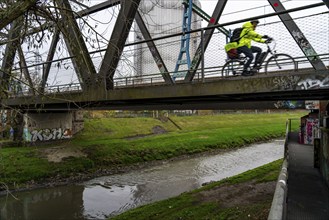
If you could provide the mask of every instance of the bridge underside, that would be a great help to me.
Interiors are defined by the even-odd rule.
[[[122,110],[129,109],[133,110],[162,109],[235,109],[274,108],[274,103],[278,101],[291,100],[329,100],[329,83],[328,70],[318,71],[312,71],[285,73],[279,73],[268,75],[260,75],[249,77],[233,77],[229,79],[213,79],[202,82],[195,81],[190,83],[178,83],[174,86],[165,84],[148,86],[139,86],[120,88],[108,91],[96,90],[91,90],[87,94],[78,92],[74,93],[70,92],[66,93],[54,93],[45,95],[16,97],[11,99],[2,100],[3,105],[12,108],[19,108],[23,110],[32,111],[43,109],[45,110],[84,109],[107,109]]]

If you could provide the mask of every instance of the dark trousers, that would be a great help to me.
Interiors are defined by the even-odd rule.
[[[248,60],[245,64],[244,66],[244,70],[247,70],[250,66],[251,62],[253,61],[254,57],[253,53],[257,53],[256,55],[256,59],[254,60],[258,60],[259,57],[262,51],[263,50],[259,47],[255,46],[251,46],[251,48],[246,47],[248,46],[245,46],[237,48],[237,50],[239,54],[242,53],[248,58]]]

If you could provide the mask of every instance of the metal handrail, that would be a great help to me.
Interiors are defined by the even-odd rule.
[[[286,124],[285,142],[284,145],[284,159],[280,173],[277,182],[270,211],[268,218],[268,220],[281,220],[285,219],[286,211],[286,206],[288,186],[288,164],[289,156],[288,145],[290,134],[292,130],[292,120],[300,120],[296,118],[291,118],[293,119],[287,119]]]
[[[286,200],[287,192],[288,166],[288,162],[286,158],[285,158],[283,163],[279,177],[277,182],[275,191],[270,211],[268,218],[268,220],[280,220],[285,219],[285,215],[286,203],[285,205]]]

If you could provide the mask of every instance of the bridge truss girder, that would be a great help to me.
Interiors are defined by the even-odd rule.
[[[227,0],[223,0],[217,2],[216,6],[212,15],[212,18],[214,18],[214,22],[212,23],[209,22],[207,28],[210,28],[205,31],[204,32],[204,40],[200,42],[200,43],[195,53],[191,63],[191,66],[186,75],[184,81],[188,82],[192,81],[195,75],[197,69],[201,61],[202,56],[202,52],[206,50],[207,46],[208,46],[212,36],[215,29],[210,27],[215,26],[218,22],[220,17],[224,9],[227,2]]]
[[[145,40],[155,61],[161,72],[164,79],[167,84],[173,84],[171,77],[148,31],[146,26],[137,10],[140,0],[113,0],[104,2],[81,11],[75,14],[71,10],[69,0],[55,0],[61,7],[60,12],[63,19],[61,23],[70,24],[69,26],[63,25],[55,31],[44,68],[41,85],[38,91],[43,94],[48,77],[52,60],[53,59],[57,43],[59,39],[60,33],[63,33],[64,38],[76,71],[83,89],[89,90],[95,87],[102,87],[104,91],[113,89],[113,80],[114,74],[125,45],[126,40],[130,30],[132,21],[135,19],[142,31]],[[97,74],[85,44],[81,36],[81,32],[78,27],[76,20],[79,16],[84,16],[111,7],[121,3],[121,8],[119,14],[99,72]],[[217,23],[221,15],[226,4],[227,0],[222,1],[218,1],[213,13],[214,22],[208,24],[206,31],[204,31],[205,40],[200,43],[192,61],[192,65],[185,78],[185,82],[191,82],[201,61],[202,53],[207,47],[214,31],[214,27],[219,27]],[[13,31],[9,31],[9,40],[6,46],[6,53],[3,60],[2,67],[2,71],[0,75],[3,79],[2,82],[9,81],[8,73],[12,67],[15,54],[14,51],[18,51],[21,62],[21,68],[30,87],[31,82],[26,64],[24,64],[24,58],[20,50],[17,46],[17,37]],[[28,6],[33,7],[32,1],[23,1],[32,3]],[[325,3],[329,0],[323,0]],[[322,69],[321,65],[318,69]],[[3,15],[0,12],[0,17]],[[12,23],[15,24],[17,20]],[[2,23],[0,22],[0,28]]]
[[[29,89],[34,96],[35,94],[34,86],[29,72],[27,65],[22,48],[20,45],[17,48],[18,53],[20,61],[19,63],[21,71],[22,71],[24,75],[27,80],[27,81],[29,88]]]
[[[49,52],[47,56],[46,62],[44,65],[42,76],[41,85],[40,83],[39,92],[41,94],[43,94],[45,90],[45,88],[48,78],[51,67],[51,61],[53,60],[55,53],[55,52],[59,39],[60,32],[58,28],[55,28],[54,34],[49,48]]]
[[[232,103],[270,101],[299,100],[329,100],[329,87],[326,83],[328,82],[328,70],[315,71],[311,70],[304,72],[287,72],[276,74],[247,77],[240,76],[232,79],[221,79],[202,82],[196,80],[192,83],[178,84],[174,86],[164,84],[155,86],[135,87],[128,87],[116,89],[115,92],[109,91],[105,94],[96,91],[94,97],[87,97],[83,93],[55,94],[51,97],[37,98],[33,96],[19,97],[13,99],[1,100],[4,105],[31,111],[40,109],[51,110],[80,109],[78,108],[91,109],[106,109],[119,110],[126,109],[135,110],[142,109],[146,110],[175,109],[221,109],[221,103]],[[284,84],[279,82],[285,82]]]
[[[47,29],[52,26],[55,29],[46,62],[43,66],[42,78],[38,92],[43,93],[45,88],[56,49],[57,44],[59,40],[59,36],[62,35],[69,53],[77,76],[81,86],[85,90],[90,90],[101,85],[105,78],[104,74],[108,62],[113,68],[111,73],[106,73],[107,88],[111,88],[110,82],[123,50],[129,31],[140,1],[132,0],[112,0],[104,2],[81,11],[77,13],[73,13],[69,0],[55,0],[61,19],[59,22],[50,22],[45,24],[41,24],[39,28],[34,28],[27,31],[26,35],[31,35]],[[85,43],[76,21],[76,19],[108,8],[120,4],[122,5],[107,51],[113,52],[110,58],[106,55],[99,74],[97,74]],[[24,40],[19,38],[19,32],[14,37],[12,31],[7,34],[3,32],[0,34],[8,39],[0,42],[1,45],[6,44],[6,54],[3,58],[1,76],[3,78],[2,82],[7,81],[6,89],[8,86],[8,74],[11,71],[17,49],[18,42]],[[14,3],[8,10],[20,16],[33,6],[35,6],[36,1],[28,1]],[[19,53],[20,63],[23,68],[21,70],[30,83],[30,76],[26,67],[23,53]],[[10,19],[3,19],[0,23],[2,29],[11,22],[19,24],[15,20],[18,16],[15,17],[11,16]],[[0,13],[0,17],[6,18],[7,13]]]
[[[319,70],[326,69],[326,67],[317,54],[310,43],[304,35],[300,29],[288,13],[284,13],[286,14],[280,14],[279,16],[281,20],[295,41],[307,58],[314,68],[314,69]],[[280,0],[268,0],[268,1],[272,7],[276,12],[281,12],[286,10],[282,4]]]
[[[72,58],[73,65],[83,89],[87,89],[87,88],[95,86],[96,80],[96,71],[83,38],[83,36],[79,28],[73,13],[72,9],[68,0],[55,0],[62,18],[62,22],[58,23],[58,26],[62,33],[68,50]]]
[[[16,54],[17,49],[20,45],[20,40],[19,35],[21,31],[22,25],[22,19],[18,19],[14,21],[13,21],[10,28],[8,35],[9,42],[6,46],[5,53],[2,61],[2,65],[0,73],[1,83],[1,92],[9,90],[9,84],[10,78],[12,78],[15,76],[11,76],[11,72],[15,57],[15,52]],[[4,95],[6,94],[1,94]]]
[[[152,38],[139,12],[137,11],[135,18],[137,24],[141,32],[152,55],[160,72],[166,83],[170,84],[174,84],[174,83],[164,62],[154,42],[153,40],[152,42]]]
[[[307,57],[309,61],[316,70],[322,70],[326,68],[322,61],[317,55],[315,51],[300,30],[288,13],[283,13],[286,11],[282,4],[280,0],[268,0],[271,5],[275,11],[287,28],[287,29],[291,34],[296,42],[302,50]],[[212,35],[215,29],[213,28],[209,30],[208,28],[212,26],[219,27],[223,26],[217,24],[222,12],[222,7],[225,7],[226,1],[219,1],[216,6],[214,10],[212,18],[214,18],[217,20],[213,24],[209,24],[204,34],[205,38],[204,41],[201,41],[197,50],[193,58],[191,67],[185,77],[184,82],[191,82],[194,78],[196,72],[201,62],[202,56],[202,51],[205,51],[211,39]],[[294,30],[303,35],[303,39],[308,43],[308,49],[312,50],[312,56],[307,55],[306,48],[301,45],[300,41],[297,40],[292,33]],[[258,16],[249,19],[256,19],[265,17],[269,16]],[[314,4],[310,7],[316,7],[322,4]],[[328,6],[328,0],[322,0]]]
[[[122,0],[121,3],[121,7],[112,33],[111,38],[105,53],[104,58],[101,65],[99,73],[100,81],[103,81],[107,90],[113,89],[113,79],[114,75],[125,45],[126,40],[128,36],[140,2],[142,0]]]

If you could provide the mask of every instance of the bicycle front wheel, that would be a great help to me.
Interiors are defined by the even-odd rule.
[[[232,59],[225,63],[225,64],[222,69],[222,77],[228,77],[232,76],[241,75],[243,71],[244,64],[243,60],[237,59]]]
[[[293,57],[289,56],[291,55],[284,54],[280,53],[282,54],[276,54],[269,58],[266,63],[265,66],[265,72],[266,74],[270,73],[283,72],[287,72],[296,71],[297,67],[296,63]]]

